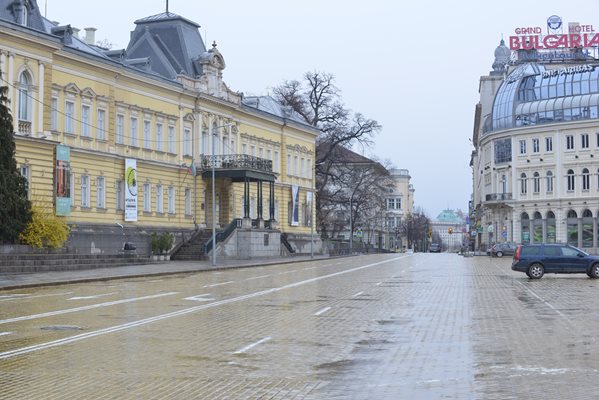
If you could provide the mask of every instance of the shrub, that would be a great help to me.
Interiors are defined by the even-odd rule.
[[[40,248],[44,247],[55,248],[61,248],[67,240],[70,232],[70,229],[64,221],[50,212],[34,206],[32,209],[32,220],[26,227],[19,237],[23,243],[33,247]]]
[[[155,232],[154,231],[151,235],[150,243],[151,247],[151,250],[153,254],[159,254],[160,250],[160,241],[157,233]]]
[[[160,236],[159,241],[160,252],[168,252],[172,247],[174,239],[174,236],[170,233],[164,233]]]

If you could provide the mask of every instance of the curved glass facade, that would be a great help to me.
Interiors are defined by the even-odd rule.
[[[484,125],[484,133],[523,126],[599,118],[599,65],[580,65],[553,70],[545,70],[544,65],[529,63],[518,67],[504,80],[495,97],[491,119]]]

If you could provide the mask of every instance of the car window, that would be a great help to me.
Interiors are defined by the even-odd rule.
[[[545,246],[544,252],[545,256],[561,256],[562,254],[560,247],[547,246],[546,248]]]
[[[540,253],[540,247],[536,246],[523,246],[521,249],[521,255],[524,256],[530,256],[539,255]]]
[[[573,257],[577,256],[579,253],[577,250],[569,247],[563,247],[561,248],[563,256]]]

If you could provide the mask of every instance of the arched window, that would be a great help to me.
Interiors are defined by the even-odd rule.
[[[582,247],[585,248],[593,247],[593,213],[588,209],[584,209],[582,216]]]
[[[553,191],[553,175],[552,171],[548,171],[546,174],[546,189],[547,193],[552,193]]]
[[[19,78],[19,95],[18,106],[19,104],[18,113],[18,119],[21,121],[31,121],[30,100],[30,94],[29,89],[32,81],[30,76],[28,72],[23,71]]]
[[[578,237],[579,239],[578,230],[578,220],[576,211],[570,209],[567,214],[567,221],[566,219],[567,227],[567,243],[573,246],[578,246]]]
[[[546,221],[547,227],[546,237],[545,239],[546,243],[556,243],[556,224],[555,215],[552,211],[548,211],[546,215],[547,223]]]
[[[582,171],[582,188],[583,190],[588,191],[590,188],[590,174],[588,169],[586,168],[585,167]]]
[[[527,195],[527,177],[525,173],[522,173],[520,179],[521,177],[521,194],[525,195],[526,193]]]
[[[540,174],[537,172],[535,172],[533,176],[533,192],[536,193],[540,193]]]
[[[574,191],[575,189],[575,180],[574,171],[571,169],[570,168],[567,172],[567,191]]]
[[[525,212],[524,211],[521,215],[521,242],[524,244],[529,244],[530,242],[530,220],[529,215]]]

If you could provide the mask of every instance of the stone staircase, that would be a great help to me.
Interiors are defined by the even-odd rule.
[[[48,254],[38,253],[32,254],[0,254],[0,274],[14,274],[57,271],[71,271],[102,268],[107,268],[143,264],[148,264],[157,263],[149,257],[141,256],[133,253],[129,254],[100,254],[94,255],[84,254],[52,253]]]
[[[171,260],[177,260],[200,261],[207,260],[208,256],[205,252],[205,244],[212,238],[212,232],[206,229],[198,231],[198,233],[187,242],[182,244],[171,256]]]

